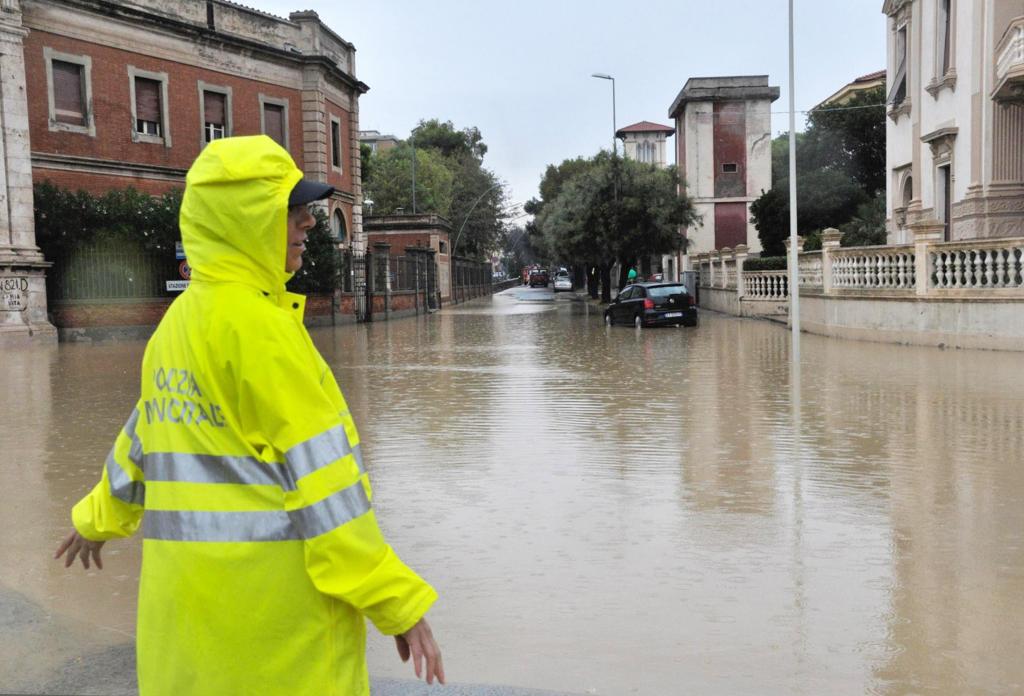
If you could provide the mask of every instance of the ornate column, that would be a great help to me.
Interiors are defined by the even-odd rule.
[[[33,340],[55,341],[58,334],[47,318],[45,271],[49,266],[35,242],[31,158],[23,47],[23,40],[28,32],[22,25],[22,16],[18,0],[0,0],[0,137],[0,258],[0,344]]]

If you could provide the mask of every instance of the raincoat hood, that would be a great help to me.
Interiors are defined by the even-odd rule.
[[[231,282],[247,284],[266,292],[281,293],[292,274],[286,271],[288,197],[293,187],[303,176],[286,150],[268,136],[260,135],[218,139],[207,145],[188,171],[179,221],[184,249],[194,280],[202,282]]]

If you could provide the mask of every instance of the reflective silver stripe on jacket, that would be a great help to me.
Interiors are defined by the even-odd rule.
[[[360,446],[350,447],[344,427],[337,426],[289,449],[282,464],[270,463],[246,456],[196,454],[173,452],[150,452],[141,457],[138,464],[145,474],[146,479],[152,481],[223,484],[276,485],[287,491],[297,490],[297,480],[329,465],[351,453],[356,461],[359,476],[364,473]]]
[[[190,511],[147,510],[143,519],[143,532],[146,539],[177,541],[210,542],[258,542],[296,540],[301,539],[284,510],[268,511]]]
[[[266,463],[251,457],[227,456],[165,452],[150,452],[145,455],[145,464],[144,473],[148,481],[203,483],[225,483],[255,485],[281,485],[282,474],[280,465]]]
[[[344,426],[340,425],[329,429],[289,449],[285,454],[286,478],[282,485],[285,490],[296,490],[296,481],[352,453],[361,476],[364,472],[360,445],[351,448]]]
[[[145,495],[145,484],[141,481],[133,480],[117,461],[115,455],[116,443],[108,455],[105,465],[111,492],[113,496],[129,504],[144,505]],[[143,460],[142,445],[135,432],[135,428],[139,417],[139,411],[135,408],[122,430],[131,441],[128,457],[131,462],[141,469]]]
[[[316,503],[293,511],[191,511],[147,510],[144,517],[144,538],[157,540],[203,542],[260,542],[311,539],[331,531],[369,512],[371,506],[361,482],[357,482]]]
[[[288,513],[294,525],[304,539],[310,539],[331,531],[367,513],[372,507],[361,482],[357,482],[332,494],[321,501]]]

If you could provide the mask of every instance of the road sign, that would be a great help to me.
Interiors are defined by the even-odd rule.
[[[191,269],[186,260],[182,260],[179,265],[179,274],[183,280],[190,280]]]
[[[166,283],[166,290],[169,292],[180,292],[185,290],[189,285],[190,281],[186,280],[168,280]]]
[[[182,242],[176,242],[175,246],[176,260],[182,260],[186,258]]]

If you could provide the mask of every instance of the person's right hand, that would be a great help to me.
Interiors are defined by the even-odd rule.
[[[102,570],[103,566],[100,554],[101,549],[105,542],[89,540],[83,537],[76,531],[72,531],[60,544],[53,558],[58,559],[67,552],[65,567],[70,567],[74,562],[79,556],[85,569],[90,569],[90,555],[95,562],[98,569]]]
[[[440,684],[445,684],[445,678],[442,658],[440,649],[432,635],[429,624],[424,617],[406,633],[395,636],[397,649],[403,662],[408,661],[411,655],[417,679],[424,675],[428,684],[432,684],[435,676]],[[423,665],[426,661],[425,676]]]

